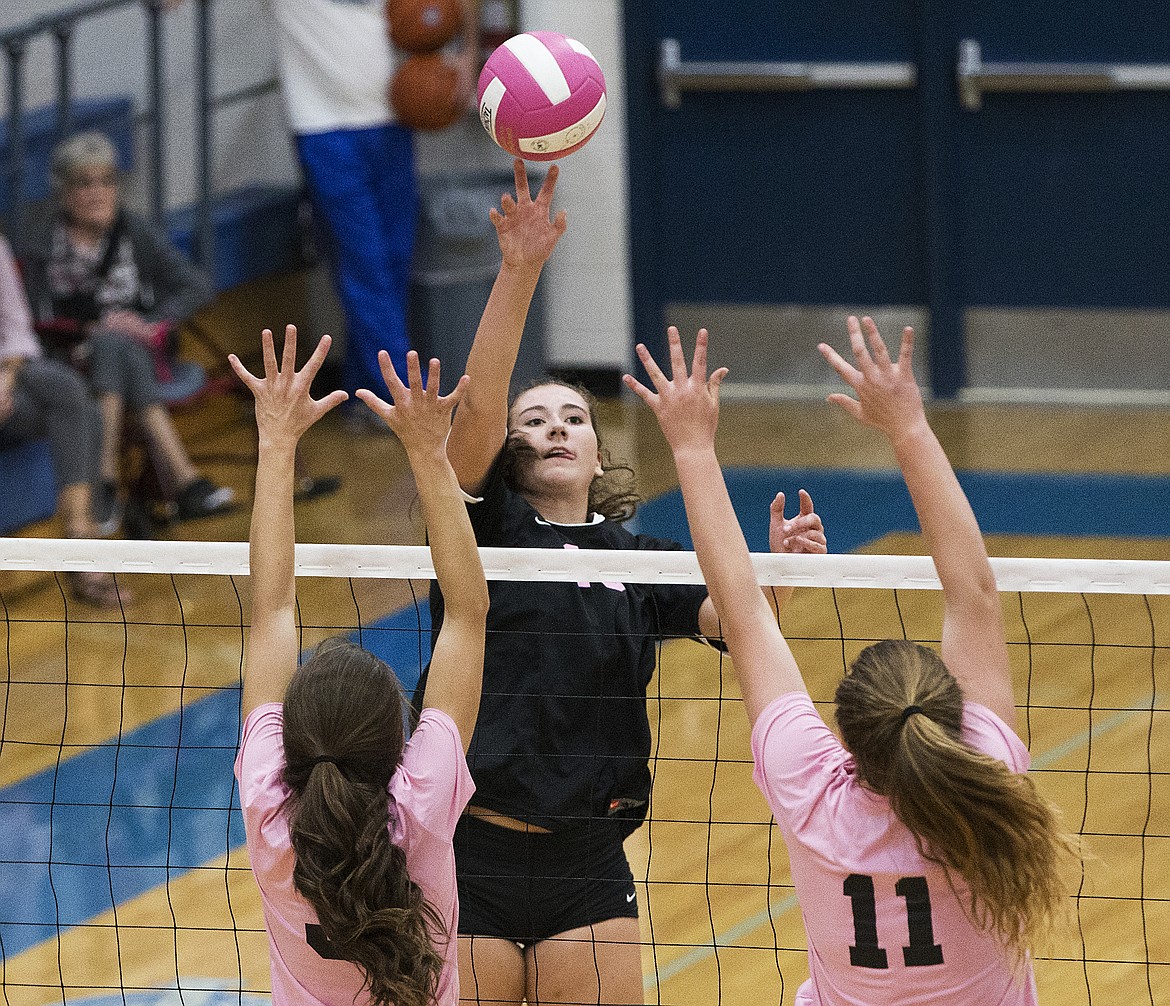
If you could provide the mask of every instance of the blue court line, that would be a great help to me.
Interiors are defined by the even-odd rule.
[[[4,957],[12,956],[66,928],[78,925],[242,845],[245,837],[232,771],[240,729],[240,695],[238,687],[216,692],[124,734],[121,741],[97,745],[0,790],[0,893],[0,942]],[[362,627],[362,641],[398,671],[409,688],[418,677],[418,618],[407,608],[373,627]],[[429,630],[429,613],[423,608],[424,626]]]
[[[1138,538],[1170,538],[1170,478],[1162,476],[1009,473],[960,471],[959,478],[985,534]],[[798,488],[808,489],[825,524],[831,552],[850,552],[889,533],[919,530],[910,497],[898,471],[746,468],[727,471],[728,490],[751,551],[768,551],[769,506],[777,491],[786,493],[789,516],[795,512]],[[630,527],[640,532],[673,538],[692,549],[680,492],[673,490],[643,505]]]
[[[1033,770],[1040,770],[1050,767],[1100,736],[1124,725],[1140,715],[1149,715],[1151,711],[1149,705],[1121,710],[1054,747],[1032,758],[1031,766]],[[1165,708],[1165,698],[1163,694],[1155,693],[1153,702],[1154,712]]]
[[[111,995],[101,995],[79,999],[71,996],[69,1001],[75,1006],[271,1006],[272,999],[269,994],[234,991],[212,986],[211,980],[183,977],[181,991],[174,986],[144,991],[123,990]]]
[[[239,725],[239,691],[226,689],[126,733],[121,741],[95,746],[0,791],[0,832],[5,836],[0,871],[0,888],[5,894],[0,932],[5,954],[15,954],[69,926],[79,924],[160,884],[204,863],[243,841],[242,822],[234,804],[232,768]]]
[[[797,895],[792,894],[769,904],[768,908],[753,915],[715,937],[712,944],[699,946],[651,973],[644,974],[644,991],[648,992],[714,956],[717,949],[734,946],[737,941],[747,936],[758,928],[798,906]]]
[[[175,877],[216,859],[244,841],[231,772],[239,731],[238,691],[228,688],[124,734],[121,742],[95,746],[0,791],[0,889],[5,895],[0,926],[4,958],[104,912]],[[959,476],[987,533],[1170,538],[1170,477],[1046,475],[977,472]],[[778,489],[794,501],[797,488],[809,489],[826,523],[833,552],[846,552],[891,532],[917,530],[914,511],[897,472],[802,469],[741,469],[726,474],[751,549],[767,550],[768,505]],[[361,631],[363,643],[393,666],[410,690],[429,649],[429,617],[424,601],[419,612],[409,607]],[[644,505],[633,524],[635,530],[690,544],[681,498],[677,489]]]

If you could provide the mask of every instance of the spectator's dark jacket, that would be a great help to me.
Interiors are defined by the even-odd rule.
[[[128,210],[121,210],[125,217],[125,234],[130,240],[142,288],[141,313],[149,321],[183,321],[213,299],[214,293],[209,279],[174,246],[162,230],[146,219]],[[47,270],[52,251],[52,235],[57,218],[51,208],[47,207],[39,213],[30,213],[22,229],[24,238],[15,246],[23,267],[25,284],[34,316],[39,322],[53,319],[54,311]]]

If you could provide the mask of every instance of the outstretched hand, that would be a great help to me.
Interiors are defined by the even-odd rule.
[[[505,266],[516,268],[541,268],[568,227],[566,213],[563,209],[550,219],[551,206],[559,173],[557,164],[550,167],[536,198],[531,197],[524,160],[517,158],[514,162],[516,197],[506,193],[501,199],[502,212],[492,207],[489,215],[496,230]]]
[[[392,364],[388,353],[383,350],[378,353],[379,364],[393,402],[388,403],[367,389],[359,389],[356,394],[372,411],[384,420],[399,438],[408,453],[433,449],[443,450],[450,428],[452,411],[463,397],[469,382],[467,375],[462,376],[454,390],[447,396],[440,396],[440,360],[431,358],[425,389],[423,385],[418,353],[412,350],[407,353],[408,386],[403,384]]]
[[[295,325],[286,325],[282,359],[278,365],[272,331],[266,328],[262,333],[264,374],[262,378],[253,375],[234,353],[227,358],[235,373],[254,395],[257,427],[261,445],[275,446],[281,444],[295,445],[304,432],[325,414],[349,398],[345,391],[335,390],[319,401],[311,398],[310,385],[323,364],[331,344],[331,337],[325,334],[300,372],[296,370],[296,347],[297,331]]]
[[[770,507],[769,546],[771,552],[793,554],[823,554],[827,552],[827,542],[821,518],[815,511],[811,495],[802,488],[799,492],[799,513],[790,519],[785,517],[786,496],[783,492],[778,492]]]
[[[700,329],[697,335],[691,368],[689,374],[677,327],[672,326],[667,329],[672,376],[668,379],[653,359],[645,345],[637,344],[636,351],[658,393],[651,391],[630,375],[624,375],[624,381],[653,411],[671,448],[675,453],[688,448],[713,448],[719,408],[719,388],[728,371],[724,366],[707,376],[707,329]]]
[[[892,440],[926,421],[921,395],[911,367],[914,333],[911,327],[904,328],[897,361],[892,360],[876,325],[871,318],[850,316],[846,325],[856,366],[851,365],[827,344],[821,343],[818,348],[827,361],[856,394],[856,399],[842,393],[828,395],[828,401],[840,407],[859,422],[877,429]]]

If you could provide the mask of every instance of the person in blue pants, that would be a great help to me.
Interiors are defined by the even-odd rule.
[[[346,331],[342,386],[352,396],[357,389],[382,386],[377,351],[386,349],[399,376],[404,377],[409,340],[406,328],[406,308],[417,211],[413,132],[397,122],[389,101],[389,86],[402,56],[390,42],[384,0],[271,0],[278,26],[281,77],[290,126],[310,197],[328,232],[334,281],[345,316]],[[473,0],[460,0],[464,17],[461,49],[451,59],[458,75],[461,98],[470,104],[478,51],[477,19]],[[179,6],[184,0],[155,0],[165,10]]]
[[[334,279],[346,320],[346,352],[341,385],[352,395],[358,388],[379,386],[378,350],[386,349],[397,372],[404,376],[409,340],[406,328],[406,308],[417,211],[413,132],[396,121],[387,93],[399,56],[389,40],[382,0],[274,0],[281,47],[281,72],[289,117],[310,197],[330,232]],[[476,19],[469,0],[465,0],[463,46],[454,59],[465,101],[470,99],[477,48]]]

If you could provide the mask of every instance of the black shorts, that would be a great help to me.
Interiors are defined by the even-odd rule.
[[[632,873],[624,851],[619,822],[597,820],[586,826],[550,833],[514,831],[465,814],[458,824],[454,839],[459,901],[458,934],[503,938],[525,947],[558,934],[614,918],[638,918],[638,908]]]

